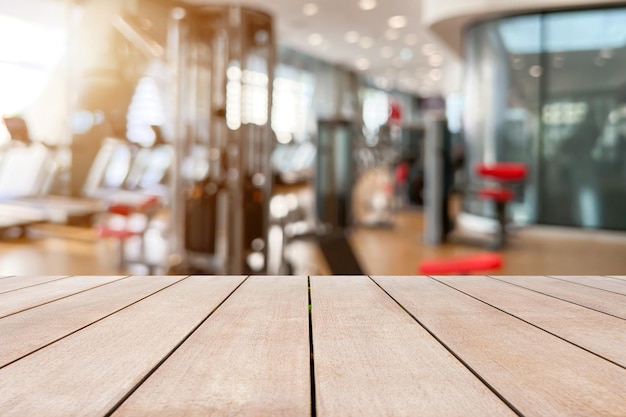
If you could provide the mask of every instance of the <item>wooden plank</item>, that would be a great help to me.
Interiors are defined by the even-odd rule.
[[[0,319],[0,333],[2,341],[0,345],[0,368],[63,337],[95,322],[141,299],[181,280],[184,277],[133,277],[128,279],[121,280],[16,314]]]
[[[92,276],[86,277],[75,276],[49,282],[39,285],[23,288],[18,290],[0,294],[0,318],[51,302],[77,293],[104,285],[125,278],[121,276]]]
[[[624,281],[612,278],[599,276],[551,276],[551,278],[575,283],[581,285],[625,295],[626,295],[626,281]]]
[[[626,321],[618,318],[567,302],[563,301],[500,281],[476,277],[436,277],[435,279],[498,308],[610,360],[626,368]]]
[[[190,277],[103,320],[26,357],[0,370],[0,407],[3,416],[102,416],[108,412],[137,384],[176,348],[242,281],[244,277]]]
[[[310,362],[307,277],[255,277],[250,279],[159,368],[121,407],[113,416],[159,415],[164,416],[306,416],[311,414]]]
[[[515,414],[451,354],[367,277],[311,277],[312,322],[317,412],[318,417],[331,416],[510,416]]]
[[[67,276],[14,276],[9,278],[0,280],[0,294],[3,293],[41,284],[61,279]]]
[[[381,277],[374,279],[465,362],[492,387],[511,403],[523,416],[626,416],[626,370],[520,320],[432,279],[411,277]]]
[[[491,278],[507,282],[567,301],[621,318],[626,319],[626,300],[623,295],[611,293],[601,290],[582,286],[543,276],[526,276],[522,277],[508,276],[492,276]]]
[[[608,276],[608,277],[616,279],[625,280],[626,280],[626,276]]]

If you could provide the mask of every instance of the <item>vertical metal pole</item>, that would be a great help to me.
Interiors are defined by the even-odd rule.
[[[426,121],[426,129],[424,153],[425,162],[424,217],[424,241],[428,244],[438,244],[442,243],[444,235],[443,226],[443,195],[444,191],[443,164],[442,154],[443,152],[443,122],[440,117],[429,115]]]
[[[274,148],[274,136],[272,132],[273,91],[275,72],[275,68],[277,57],[275,33],[272,21],[268,26],[268,32],[269,36],[268,43],[269,50],[267,63],[268,77],[267,124],[265,128],[265,134],[262,139],[265,143],[263,150],[263,173],[265,180],[264,212],[265,232],[265,246],[263,252],[265,263],[264,273],[268,275],[268,271],[270,253],[269,249],[270,241],[270,202],[272,197],[273,189],[272,171],[271,160]],[[283,240],[281,243],[281,252],[284,252],[285,236],[281,233]],[[284,232],[284,223],[280,228]],[[281,255],[281,263],[283,258]]]
[[[170,269],[180,266],[184,259],[184,246],[185,226],[184,222],[185,208],[181,169],[182,161],[185,151],[185,129],[183,113],[184,84],[184,53],[182,29],[186,13],[185,9],[178,7],[172,10],[168,27],[167,52],[170,80],[170,107],[172,136],[171,140],[174,150],[174,155],[171,167],[170,185],[170,254],[169,265]]]
[[[241,86],[238,106],[240,120],[236,129],[227,126],[228,138],[226,146],[228,157],[227,162],[228,192],[228,251],[226,269],[226,274],[237,275],[241,273],[243,266],[242,241],[243,233],[242,223],[243,219],[243,204],[242,193],[244,170],[242,159],[242,151],[241,134],[243,123],[243,80],[239,79]],[[229,44],[225,52],[227,57],[223,62],[226,67],[223,72],[227,73],[230,66],[236,62],[241,73],[244,68],[242,49],[242,42],[243,32],[241,27],[242,23],[241,8],[237,6],[228,6],[226,22]],[[228,96],[225,101],[228,102]]]
[[[74,64],[74,41],[73,20],[72,18],[74,6],[74,0],[66,0],[65,7],[66,43],[65,76],[65,116],[62,142],[60,147],[62,155],[67,156],[68,160],[63,162],[68,164],[63,166],[61,172],[61,194],[68,197],[71,193],[71,167],[73,156],[71,150],[71,146],[73,139],[73,123],[74,103],[73,96],[75,89]]]

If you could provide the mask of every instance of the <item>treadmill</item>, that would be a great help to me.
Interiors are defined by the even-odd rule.
[[[43,145],[36,143],[21,147],[11,147],[5,151],[0,164],[0,216],[11,217],[20,217],[24,215],[38,222],[67,223],[72,217],[83,217],[88,215],[98,208],[93,202],[73,201],[62,197],[44,196],[46,185],[54,174],[54,164],[51,151]]]

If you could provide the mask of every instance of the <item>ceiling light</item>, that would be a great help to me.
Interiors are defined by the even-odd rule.
[[[368,59],[364,58],[361,58],[356,61],[356,67],[360,70],[366,70],[370,67],[370,63]]]
[[[438,66],[442,65],[443,61],[442,55],[434,54],[429,57],[429,64],[432,66]]]
[[[422,52],[426,55],[431,55],[436,53],[436,47],[432,44],[425,44],[422,48]]]
[[[441,80],[442,76],[442,72],[440,69],[436,68],[430,71],[430,78],[435,81],[437,81]]]
[[[543,71],[542,67],[538,65],[533,65],[529,70],[529,74],[533,77],[537,78],[541,76],[543,72]]]
[[[385,31],[385,35],[386,39],[391,40],[396,40],[398,39],[400,35],[398,31],[394,29],[388,29]]]
[[[302,7],[302,11],[304,15],[308,16],[312,16],[316,15],[319,11],[319,8],[317,4],[313,3],[307,3]]]
[[[376,0],[360,0],[359,3],[359,7],[363,10],[370,10],[374,9],[377,5],[377,4]]]
[[[394,16],[388,19],[388,23],[389,27],[396,29],[400,29],[405,27],[407,24],[407,18],[404,16]]]
[[[407,34],[404,39],[405,44],[411,46],[413,46],[417,44],[418,43],[418,39],[417,35],[413,34]]]
[[[313,45],[314,46],[318,46],[322,44],[323,40],[322,36],[320,34],[314,33],[309,36],[308,39],[309,44]]]
[[[400,58],[405,61],[410,61],[413,57],[413,53],[411,49],[409,48],[402,48],[402,49],[400,52]]]
[[[369,37],[363,37],[359,40],[359,44],[362,48],[367,49],[372,47],[373,43],[373,39]]]
[[[390,46],[386,46],[382,48],[381,49],[380,53],[383,58],[391,58],[393,55],[393,48],[389,47]]]
[[[353,44],[358,42],[360,37],[357,31],[350,31],[346,33],[344,39],[345,37],[346,42]]]

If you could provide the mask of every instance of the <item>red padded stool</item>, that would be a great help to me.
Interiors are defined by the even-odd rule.
[[[526,178],[527,172],[526,165],[519,163],[495,163],[493,164],[481,164],[476,167],[477,174],[484,178],[491,179],[496,181],[500,184],[495,187],[486,187],[479,190],[478,194],[480,198],[486,199],[494,202],[496,210],[496,214],[499,227],[496,241],[494,245],[493,249],[500,249],[506,244],[506,211],[507,205],[514,197],[514,192],[505,186],[508,184],[522,181]]]
[[[483,177],[488,177],[500,181],[521,181],[525,179],[527,174],[527,169],[525,164],[519,163],[504,162],[504,163],[483,164],[479,164],[476,169],[478,174]]]
[[[107,207],[107,214],[121,216],[128,218],[132,215],[139,214],[146,216],[146,223],[147,225],[152,217],[160,207],[160,199],[155,196],[149,196],[134,205],[125,203],[113,202]],[[141,245],[140,249],[143,254],[145,229],[141,230],[131,230],[126,227],[121,229],[117,228],[113,228],[107,225],[100,225],[95,229],[99,238],[109,238],[118,240],[120,250],[119,257],[119,269],[123,272],[126,262],[125,244],[127,240],[133,237],[141,237]],[[145,265],[149,268],[150,274],[154,271],[151,265]]]
[[[466,257],[453,259],[435,259],[422,262],[419,266],[418,273],[425,275],[443,275],[456,274],[467,275],[473,273],[484,272],[499,269],[503,263],[501,255],[496,253],[482,253],[484,254],[474,255]]]

